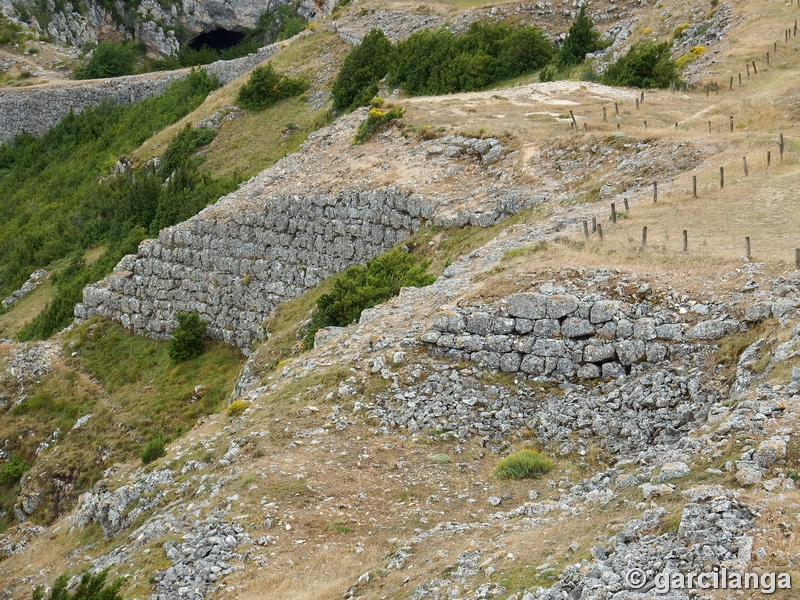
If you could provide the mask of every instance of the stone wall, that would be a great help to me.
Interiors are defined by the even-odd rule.
[[[190,70],[184,70],[156,73],[82,82],[76,82],[27,88],[0,89],[0,143],[9,140],[15,135],[24,131],[34,135],[41,135],[55,125],[71,111],[78,112],[89,106],[96,106],[106,97],[123,104],[133,103],[163,93],[171,82],[185,78]],[[203,67],[209,74],[216,75],[221,85],[229,83],[275,54],[279,48],[279,44],[272,44],[261,49],[256,53],[238,59],[214,62]],[[298,36],[306,36],[308,32],[303,32]]]
[[[208,324],[208,335],[246,349],[260,334],[263,322],[276,305],[299,295],[331,275],[376,256],[411,235],[433,214],[433,205],[419,196],[393,187],[373,190],[346,190],[335,193],[286,196],[274,195],[242,199],[237,191],[182,224],[162,230],[157,240],[147,240],[140,245],[138,254],[125,257],[108,278],[84,289],[83,303],[74,310],[79,321],[99,314],[112,318],[138,334],[166,338],[175,327],[177,311],[197,311]]]
[[[614,378],[628,374],[641,362],[652,364],[694,353],[698,341],[718,339],[740,328],[739,321],[722,318],[708,319],[694,324],[674,313],[651,314],[650,303],[634,304],[587,295],[526,293],[512,295],[493,305],[475,307],[471,309],[442,311],[434,318],[431,329],[421,336],[422,341],[434,346],[452,360],[469,360],[486,369],[565,381],[599,378]]]

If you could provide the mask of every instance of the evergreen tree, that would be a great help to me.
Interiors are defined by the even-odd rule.
[[[558,61],[563,66],[567,66],[579,64],[584,60],[586,54],[603,48],[600,39],[600,33],[595,27],[592,18],[586,14],[586,4],[581,6],[578,16],[570,29],[566,38],[563,43],[558,55]]]
[[[372,98],[377,95],[379,81],[386,76],[390,64],[392,52],[392,44],[380,29],[372,29],[363,39],[360,45],[354,47],[345,59],[332,86],[331,95],[335,109],[348,110],[361,106],[367,105]]]

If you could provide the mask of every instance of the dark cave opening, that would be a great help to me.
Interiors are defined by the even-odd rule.
[[[218,51],[226,50],[234,46],[243,40],[245,34],[220,28],[208,32],[202,33],[192,40],[189,45],[193,50],[200,50],[204,45]]]

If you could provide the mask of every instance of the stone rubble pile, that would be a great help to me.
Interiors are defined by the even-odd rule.
[[[747,533],[754,523],[756,515],[735,493],[720,486],[697,486],[685,492],[689,501],[683,510],[678,531],[656,535],[657,530],[662,524],[667,511],[661,507],[646,510],[641,520],[629,522],[621,532],[608,539],[604,545],[592,548],[593,560],[570,566],[564,569],[561,579],[548,589],[541,588],[524,596],[523,600],[560,600],[567,597],[607,600],[613,597],[646,598],[655,586],[654,576],[665,571],[688,573],[704,571],[708,565],[717,565],[741,572],[749,562],[753,539]],[[626,576],[632,569],[644,569],[649,583],[640,588],[635,588],[626,581]]]
[[[2,301],[2,305],[5,309],[10,306],[15,302],[28,294],[37,288],[48,276],[47,270],[40,269],[33,272],[27,281],[17,290],[4,299]]]

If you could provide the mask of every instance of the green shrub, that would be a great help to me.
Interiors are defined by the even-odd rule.
[[[602,83],[609,85],[645,88],[664,88],[669,87],[672,80],[678,80],[678,66],[670,57],[670,44],[666,42],[659,43],[648,42],[641,45],[634,45],[628,52],[606,68],[601,79]]]
[[[228,407],[226,412],[229,417],[235,417],[240,415],[250,406],[249,403],[241,400],[238,400],[231,403]]]
[[[586,14],[586,5],[584,4],[580,9],[578,16],[572,25],[557,55],[557,61],[562,66],[576,65],[583,62],[586,54],[602,49],[603,45],[600,41],[600,33],[595,27],[592,18]]]
[[[392,57],[392,44],[380,29],[373,29],[363,38],[361,43],[353,48],[344,60],[331,89],[331,97],[335,108],[339,110],[350,110],[356,107],[368,104],[371,99],[377,95],[378,89],[378,82],[386,76]]]
[[[177,316],[178,324],[173,333],[168,346],[168,355],[176,362],[180,362],[194,358],[203,353],[204,347],[204,342],[203,338],[207,329],[207,324],[201,320],[198,312],[187,313],[178,311]]]
[[[405,108],[397,106],[390,106],[386,111],[376,108],[370,108],[366,119],[360,124],[353,141],[353,146],[364,142],[371,138],[376,131],[386,125],[394,119],[402,117]]]
[[[0,485],[5,485],[14,484],[18,482],[31,465],[26,461],[22,459],[16,454],[12,454],[7,462],[0,467]]]
[[[331,326],[346,326],[359,318],[363,310],[373,307],[397,295],[402,287],[418,287],[430,285],[436,278],[426,272],[428,262],[421,262],[414,256],[395,249],[367,262],[366,266],[353,266],[344,271],[337,279],[331,292],[320,297],[303,341],[307,348],[313,347],[314,335],[321,328]]]
[[[104,585],[109,570],[106,569],[94,576],[88,571],[83,574],[77,587],[71,595],[67,587],[70,578],[68,574],[63,574],[56,579],[47,600],[123,600],[120,589],[124,583],[124,578],[119,578],[109,585]],[[44,592],[38,587],[33,591],[32,600],[44,600]]]
[[[275,104],[278,100],[302,94],[308,87],[308,82],[302,78],[290,78],[275,71],[269,62],[266,66],[259,66],[253,70],[247,83],[241,87],[237,95],[237,103],[242,107],[249,110],[258,111],[263,110]]]
[[[528,450],[520,450],[509,455],[501,461],[494,470],[494,474],[501,479],[514,479],[537,478],[544,474],[548,473],[553,467],[551,461],[539,453]]]
[[[162,154],[160,168],[162,174],[168,177],[177,169],[184,164],[193,153],[199,148],[210,143],[214,138],[216,133],[213,129],[205,128],[194,128],[188,122],[183,129],[173,138],[163,156]]]
[[[142,464],[148,464],[166,455],[166,451],[165,446],[167,441],[163,436],[159,434],[148,441],[141,455]]]
[[[548,63],[553,55],[553,47],[539,28],[530,26],[514,27],[503,24],[484,22],[476,22],[471,24],[466,33],[456,36],[446,29],[434,31],[422,30],[397,43],[388,78],[390,84],[400,86],[411,95],[434,94],[444,94],[482,89],[499,81],[535,71]]]
[[[87,79],[117,77],[134,74],[136,63],[140,57],[139,47],[133,41],[126,41],[119,43],[107,41],[98,44],[88,62],[76,69],[74,74],[76,79]]]

